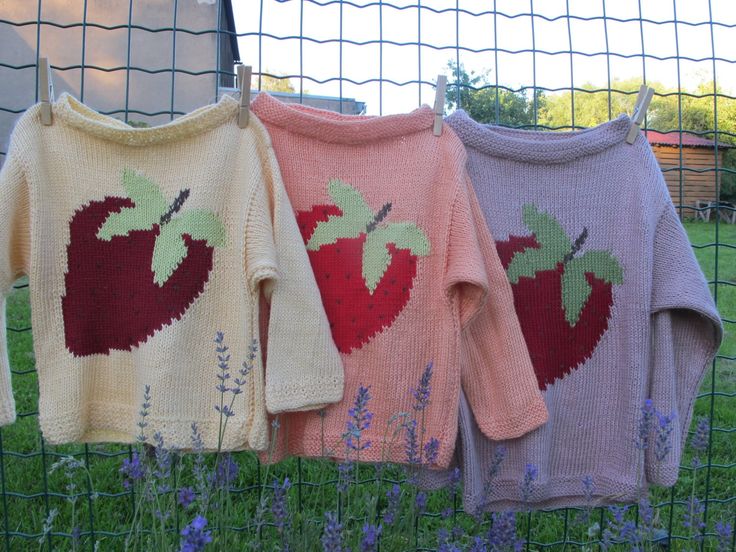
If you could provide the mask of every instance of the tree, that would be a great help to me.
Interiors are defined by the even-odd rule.
[[[455,61],[449,61],[447,66],[455,80],[448,87],[446,94],[446,106],[451,110],[458,108],[464,109],[470,117],[479,122],[500,124],[514,126],[535,125],[534,103],[525,92],[516,92],[490,84],[488,71],[477,73],[472,70],[469,74],[461,63],[458,67]],[[540,89],[537,93],[537,113],[546,99]]]
[[[266,91],[278,92],[295,93],[295,89],[289,78],[271,76],[269,75],[270,71],[266,68],[260,78],[260,82],[261,90]]]

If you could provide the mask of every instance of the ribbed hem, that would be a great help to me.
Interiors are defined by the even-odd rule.
[[[137,442],[139,431],[136,423],[140,420],[138,409],[125,405],[110,403],[91,403],[83,410],[56,412],[53,416],[43,415],[38,419],[44,439],[51,444],[57,445],[75,442],[90,443],[108,442],[129,444]],[[151,415],[145,420],[148,424],[146,435],[148,443],[153,444],[153,432],[160,432],[167,448],[186,451],[191,449],[192,423],[196,422],[204,444],[204,451],[218,450],[219,417],[215,415],[206,419],[185,419]],[[263,450],[268,446],[264,427],[263,438],[255,439],[246,437],[247,424],[243,418],[236,418],[229,421],[224,441],[221,445],[221,450]]]
[[[101,114],[88,107],[67,93],[63,93],[53,105],[52,110],[54,115],[64,122],[89,134],[111,141],[131,146],[145,146],[187,138],[216,128],[235,115],[239,105],[235,99],[226,95],[216,104],[204,106],[161,126],[146,128],[134,128],[115,118]]]
[[[630,125],[630,118],[626,115],[622,115],[616,119],[588,129],[569,132],[555,132],[514,129],[493,125],[485,125],[475,122],[462,110],[458,110],[446,118],[446,122],[453,128],[465,145],[495,157],[500,157],[527,163],[564,163],[586,156],[593,155],[624,141]]]
[[[281,102],[264,92],[258,94],[251,104],[252,111],[265,123],[285,128],[286,130],[308,136],[324,142],[335,143],[357,144],[411,134],[431,128],[434,121],[434,112],[429,106],[424,105],[410,113],[382,116],[346,115],[296,104],[288,104]]]
[[[277,414],[287,412],[305,411],[319,409],[327,404],[337,403],[343,399],[344,384],[342,378],[335,378],[308,385],[301,383],[290,384],[266,389],[266,409],[271,414]]]

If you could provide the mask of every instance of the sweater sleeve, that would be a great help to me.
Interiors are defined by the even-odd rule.
[[[652,276],[651,317],[651,347],[649,371],[649,396],[658,412],[671,418],[670,450],[652,445],[646,450],[646,470],[648,482],[669,487],[676,482],[681,458],[692,417],[695,399],[706,368],[710,365],[722,339],[723,329],[706,280],[694,254],[687,235],[672,205],[669,201],[657,224],[654,241]],[[659,424],[661,420],[655,419],[653,424]]]
[[[27,185],[20,161],[11,143],[10,151],[0,171],[0,426],[14,423],[16,416],[15,405],[12,388],[7,346],[6,323],[6,299],[12,288],[13,282],[23,273],[27,271],[28,252],[30,248],[29,227],[29,206]]]
[[[260,287],[270,305],[268,320],[265,389],[266,409],[273,414],[284,412],[315,409],[341,400],[343,392],[343,368],[341,358],[332,338],[328,320],[321,301],[321,297],[290,202],[286,195],[272,147],[264,147],[264,186],[259,186],[252,200],[249,219],[250,228],[246,240],[246,268],[251,289]]]
[[[519,437],[537,428],[547,420],[547,411],[534,372],[514,306],[512,291],[476,197],[468,178],[465,174],[453,207],[450,235],[446,285],[456,297],[462,333],[460,356],[462,385],[481,432],[491,439],[501,440]]]

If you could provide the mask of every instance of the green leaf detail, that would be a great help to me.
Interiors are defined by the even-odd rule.
[[[155,224],[159,223],[161,217],[168,210],[168,202],[157,186],[151,180],[128,169],[124,169],[122,178],[123,184],[128,196],[136,205],[132,208],[124,208],[117,212],[109,215],[98,231],[97,238],[104,241],[108,241],[117,236],[127,236],[131,231],[151,229]]]
[[[335,205],[340,208],[344,216],[352,219],[361,220],[366,226],[373,218],[374,214],[372,210],[365,201],[361,193],[351,186],[338,179],[332,179],[328,185],[328,192]]]
[[[571,326],[575,326],[580,316],[581,312],[588,300],[592,289],[588,283],[585,274],[579,265],[574,262],[578,259],[574,259],[567,264],[562,277],[562,293],[563,309],[565,313],[565,318]]]
[[[424,232],[412,223],[406,222],[392,223],[385,226],[377,228],[373,231],[368,233],[363,249],[362,268],[364,279],[367,287],[372,295],[391,261],[391,256],[387,248],[387,244],[392,243],[399,249],[409,249],[414,256],[428,256],[430,249],[430,243]]]
[[[522,214],[522,219],[524,223],[534,234],[537,241],[540,245],[542,250],[547,250],[550,256],[559,256],[559,262],[563,259],[565,254],[571,250],[572,244],[565,231],[556,219],[549,214],[538,211],[536,207],[532,204],[528,204],[523,207]]]
[[[537,272],[555,269],[558,263],[563,259],[551,254],[543,249],[538,249],[530,248],[514,255],[506,270],[508,279],[513,284],[517,284],[520,277],[526,277],[533,278]]]
[[[581,313],[590,296],[592,289],[586,278],[586,273],[590,273],[607,283],[618,284],[623,283],[623,271],[617,260],[608,251],[589,251],[579,257],[574,258],[567,263],[562,278],[562,298],[565,317],[569,324],[573,327],[578,321]]]
[[[186,256],[188,251],[181,232],[177,229],[177,224],[169,224],[163,225],[159,234],[156,239],[153,252],[151,268],[154,274],[154,282],[161,288],[169,278],[178,267]]]
[[[558,263],[563,261],[565,256],[572,248],[572,243],[562,227],[556,219],[549,214],[541,212],[532,204],[526,204],[522,210],[522,219],[524,223],[533,233],[540,247],[527,249],[514,255],[507,269],[507,275],[511,283],[516,284],[520,277],[534,277],[537,272],[554,269]]]
[[[378,230],[368,234],[363,247],[362,266],[363,277],[367,288],[372,295],[388,267],[391,261],[391,255],[386,247],[386,243],[383,239]]]
[[[581,266],[584,272],[591,273],[597,278],[607,283],[618,284],[623,284],[623,270],[616,258],[608,251],[589,251],[578,257],[574,258],[569,264],[575,263],[577,265]]]
[[[316,227],[307,244],[307,250],[317,250],[324,245],[335,243],[339,238],[354,238],[365,232],[368,224],[373,220],[374,214],[359,192],[347,184],[339,180],[331,180],[328,186],[328,192],[334,203],[343,213],[339,216],[329,216],[327,221],[320,222]]]
[[[206,241],[208,246],[213,247],[220,247],[225,245],[226,241],[226,230],[224,226],[217,216],[211,212],[201,209],[192,209],[172,219],[170,223],[164,226],[171,227],[180,234],[188,234],[194,240],[202,240]]]

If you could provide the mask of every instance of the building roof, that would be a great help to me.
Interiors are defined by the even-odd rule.
[[[679,131],[673,131],[664,133],[647,129],[646,133],[649,143],[653,145],[657,145],[679,147],[694,147],[715,148],[715,140],[705,138],[684,131],[680,137]],[[732,148],[736,146],[719,141],[718,145],[719,149],[724,148]]]
[[[223,14],[226,20],[227,26],[226,31],[230,31],[228,36],[235,63],[240,61],[240,56],[238,42],[236,32],[237,32],[235,24],[232,4],[231,0],[224,0],[223,4],[224,14]]]

